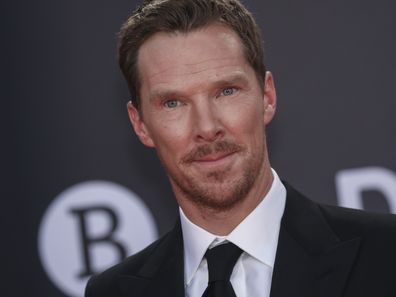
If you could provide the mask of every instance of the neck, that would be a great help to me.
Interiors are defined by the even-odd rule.
[[[183,194],[179,191],[175,191],[176,197],[181,208],[190,221],[211,233],[216,235],[223,236],[227,235],[254,210],[263,199],[268,192],[273,182],[273,176],[270,166],[266,166],[263,170],[261,178],[257,180],[247,195],[231,208],[224,210],[215,209],[196,204],[190,199],[183,197]]]

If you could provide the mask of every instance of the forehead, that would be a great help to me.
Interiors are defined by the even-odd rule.
[[[145,42],[144,42],[139,51],[138,58],[138,66],[141,82],[142,92],[144,88],[150,88],[158,84],[166,84],[177,83],[185,85],[190,79],[194,81],[201,79],[208,79],[212,77],[220,76],[225,73],[233,71],[245,71],[248,65],[244,56],[241,41],[238,35],[232,29],[220,24],[215,24],[187,33],[169,33],[161,32],[155,34]]]

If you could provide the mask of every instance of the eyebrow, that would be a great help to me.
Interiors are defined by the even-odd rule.
[[[170,98],[168,99],[175,98],[180,98],[184,96],[183,92],[178,91],[174,90],[164,90],[160,89],[155,91],[150,95],[150,101],[153,101],[160,98]]]
[[[249,80],[248,80],[246,75],[238,72],[239,73],[235,73],[228,75],[226,75],[215,81],[211,82],[211,85],[216,88],[223,86],[232,85],[238,83],[245,85],[249,84]],[[155,99],[162,98],[179,98],[184,97],[184,93],[183,91],[159,88],[159,89],[154,91],[150,96],[150,101],[157,100]]]
[[[214,82],[214,85],[219,86],[223,86],[230,85],[234,84],[239,83],[246,85],[250,82],[249,81],[245,74],[239,73],[235,73],[228,76],[226,76]]]

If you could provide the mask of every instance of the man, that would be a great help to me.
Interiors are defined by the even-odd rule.
[[[262,43],[259,30],[250,13],[236,0],[157,0],[144,2],[123,26],[120,36],[120,66],[127,80],[131,94],[128,111],[134,130],[144,145],[155,148],[166,170],[180,209],[180,219],[173,230],[141,252],[88,281],[85,297],[190,296],[236,296],[240,297],[281,296],[393,296],[396,291],[395,261],[396,241],[396,219],[392,216],[376,216],[357,211],[319,205],[305,198],[280,180],[275,171],[270,168],[264,127],[273,119],[276,108],[276,94],[272,74],[264,67]]]

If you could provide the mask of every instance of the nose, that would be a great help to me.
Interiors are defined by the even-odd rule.
[[[225,130],[222,124],[221,117],[218,109],[214,103],[207,99],[203,99],[195,106],[194,111],[194,122],[195,140],[199,142],[212,142],[223,137],[225,134]]]

